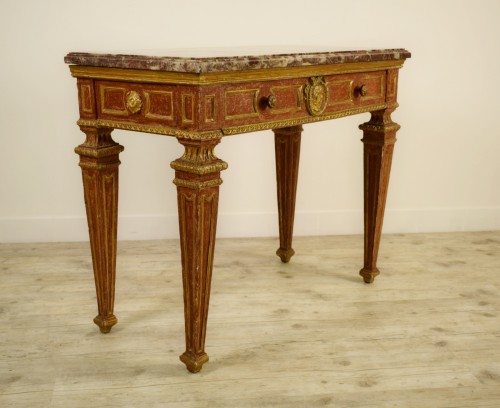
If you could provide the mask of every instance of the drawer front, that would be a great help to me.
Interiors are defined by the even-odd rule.
[[[106,80],[95,80],[94,85],[81,82],[80,87],[81,98],[80,103],[81,118],[97,118],[117,127],[126,123],[161,128],[164,133],[167,129],[198,132],[222,131],[227,134],[286,125],[284,123],[304,123],[319,120],[324,116],[351,114],[360,108],[379,107],[386,102],[387,71],[376,71],[372,72],[329,75],[318,77],[284,79],[280,80],[263,80],[213,85],[182,85],[126,82]],[[95,105],[91,104],[94,97]]]
[[[333,75],[322,77],[289,79],[291,80],[251,82],[234,85],[227,85],[222,94],[222,127],[240,126],[244,124],[293,119],[331,114],[346,110],[384,103],[386,96],[386,71],[379,71],[370,73]]]
[[[194,128],[197,122],[196,111],[197,96],[192,87],[169,85],[141,84],[109,81],[97,81],[96,88],[97,109],[99,119],[154,125],[163,125],[167,127]]]

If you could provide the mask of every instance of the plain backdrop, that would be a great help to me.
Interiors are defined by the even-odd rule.
[[[322,1],[264,0],[241,1],[101,0],[0,0],[0,242],[88,240],[78,156],[72,150],[85,139],[75,123],[78,118],[76,81],[62,60],[68,51],[96,52],[179,48],[314,45],[321,47],[384,48],[404,47],[413,53],[400,72],[399,107],[392,118],[401,125],[394,157],[384,227],[385,232],[455,231],[500,229],[500,110],[498,81],[500,77],[500,0],[426,0],[412,1],[380,0]],[[362,135],[357,126],[370,116],[367,114],[304,126],[295,225],[296,235],[362,233]],[[178,238],[176,194],[170,162],[183,153],[175,138],[114,130],[114,139],[125,146],[120,169],[119,239]],[[224,138],[216,150],[218,156],[230,164],[221,187],[218,236],[274,236],[278,232],[272,131],[266,131]]]

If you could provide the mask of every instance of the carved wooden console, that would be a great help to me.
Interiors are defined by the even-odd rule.
[[[377,259],[393,149],[399,127],[390,117],[397,105],[398,72],[410,53],[403,49],[387,50],[324,52],[246,56],[224,56],[156,57],[132,55],[69,53],[65,59],[77,80],[80,116],[77,123],[86,136],[85,142],[75,149],[80,156],[99,312],[94,321],[105,334],[118,322],[113,312],[115,281],[119,154],[124,148],[113,141],[111,135],[113,128],[174,136],[185,148],[184,155],[170,164],[175,171],[174,183],[177,187],[184,298],[186,350],[180,357],[190,372],[198,372],[209,358],[204,349],[216,231],[220,177],[227,164],[215,156],[214,149],[224,136],[267,129],[274,130],[277,176],[280,244],[276,254],[286,263],[293,256],[292,237],[302,125],[371,111],[371,119],[362,125],[364,149],[364,202],[365,232],[364,265],[359,274],[370,284],[378,274]]]

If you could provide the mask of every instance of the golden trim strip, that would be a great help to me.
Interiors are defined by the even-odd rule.
[[[223,182],[223,180],[219,178],[217,179],[205,181],[192,181],[183,179],[175,178],[172,182],[178,187],[184,187],[197,190],[201,190],[203,189],[215,187],[221,185]]]
[[[77,126],[87,126],[99,128],[107,128],[118,129],[141,132],[157,134],[171,136],[183,139],[200,140],[207,140],[220,139],[223,135],[222,130],[217,130],[205,132],[188,131],[161,126],[134,124],[125,122],[111,121],[99,119],[97,120],[89,120],[81,119],[77,121]]]
[[[292,67],[220,72],[198,74],[177,72],[127,69],[98,67],[89,66],[69,65],[73,77],[125,81],[130,82],[167,83],[197,85],[207,85],[223,83],[231,83],[258,80],[270,80],[329,75],[334,74],[376,71],[401,68],[406,60],[391,60],[385,61],[319,65]]]
[[[81,119],[77,121],[77,126],[87,126],[99,128],[107,128],[118,129],[165,135],[176,137],[181,139],[200,140],[212,140],[219,139],[226,136],[263,130],[281,128],[343,117],[367,112],[371,112],[386,109],[394,105],[383,103],[385,104],[374,105],[353,109],[346,110],[314,117],[309,116],[292,119],[272,121],[261,123],[229,127],[207,132],[197,132],[175,129],[163,126],[157,126],[126,123],[114,121],[100,120],[89,120]]]
[[[221,129],[224,135],[233,135],[263,130],[294,126],[309,123],[332,119],[368,112],[376,111],[385,109],[392,105],[388,104],[380,104],[378,105],[374,105],[341,111],[329,114],[324,114],[320,116],[310,116],[293,119],[289,119],[253,124],[225,128]]]
[[[114,144],[116,145],[109,146],[102,148],[89,147],[84,145],[77,146],[74,150],[78,155],[87,157],[96,158],[101,158],[110,156],[117,155],[123,151],[124,147],[118,144]]]
[[[220,159],[214,162],[203,164],[195,163],[186,161],[181,158],[171,162],[170,167],[175,170],[198,175],[203,175],[220,172],[228,168],[228,164]]]
[[[111,163],[91,163],[93,162],[87,163],[79,163],[79,165],[82,169],[89,170],[110,170],[118,167],[121,163],[119,160]]]

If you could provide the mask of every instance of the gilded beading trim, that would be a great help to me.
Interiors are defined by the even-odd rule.
[[[219,172],[228,168],[227,163],[223,161],[218,159],[216,162],[204,164],[194,163],[196,162],[185,161],[181,158],[171,162],[171,167],[175,170],[198,175],[204,175]]]
[[[108,170],[113,169],[118,167],[121,163],[119,160],[109,163],[102,163],[86,162],[84,163],[80,162],[79,165],[82,169],[89,170]]]
[[[158,126],[138,124],[134,124],[123,122],[103,120],[102,119],[94,120],[89,120],[81,119],[76,122],[80,126],[85,126],[101,128],[110,128],[158,134],[171,136],[184,139],[195,140],[210,140],[219,139],[224,135],[220,130],[216,130],[207,132],[195,132],[176,129],[163,126]]]
[[[116,145],[99,148],[93,147],[88,147],[84,145],[77,146],[74,151],[81,156],[96,158],[101,158],[121,153],[124,149],[123,145],[116,144]]]
[[[218,186],[222,184],[223,180],[219,178],[217,179],[205,181],[192,181],[183,179],[175,178],[173,181],[174,184],[179,187],[184,187],[197,190],[200,190],[204,189]]]
[[[373,124],[367,123],[359,125],[359,129],[363,130],[364,131],[369,131],[382,133],[386,133],[395,132],[399,130],[401,126],[399,124],[392,122],[393,123],[383,124]]]
[[[332,119],[368,112],[386,109],[392,105],[384,104],[380,104],[359,108],[346,110],[329,114],[324,114],[320,116],[308,116],[295,119],[281,120],[263,123],[254,124],[225,128],[221,129],[224,135],[232,135],[269,129],[272,129],[292,126]]]

